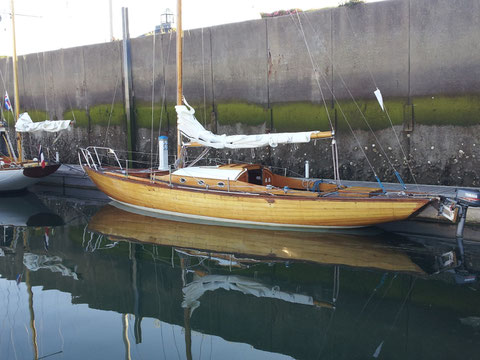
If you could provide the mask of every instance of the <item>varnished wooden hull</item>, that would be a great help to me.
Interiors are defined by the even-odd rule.
[[[124,239],[162,245],[222,253],[227,253],[258,258],[293,260],[360,267],[375,268],[390,271],[397,271],[419,273],[424,273],[406,254],[395,248],[388,247],[374,237],[366,234],[350,235],[334,233],[300,232],[237,228],[207,225],[167,220],[143,215],[120,209],[111,205],[106,205],[89,221],[88,230],[104,234],[113,239]]]
[[[384,198],[380,197],[366,198],[344,197],[315,197],[303,198],[299,196],[289,197],[253,194],[243,194],[230,192],[188,188],[176,186],[171,187],[167,184],[136,180],[131,178],[115,176],[85,167],[86,172],[99,189],[113,199],[126,205],[145,210],[176,215],[215,221],[257,225],[311,228],[332,228],[359,227],[394,221],[404,220],[430,202],[428,199],[400,198]]]

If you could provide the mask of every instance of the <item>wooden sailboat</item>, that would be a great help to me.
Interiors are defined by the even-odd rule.
[[[24,189],[38,182],[40,179],[53,173],[59,168],[60,164],[56,163],[51,163],[43,159],[43,152],[39,150],[39,158],[35,160],[24,159],[22,148],[22,141],[21,132],[29,132],[44,131],[55,132],[69,128],[70,120],[51,121],[39,122],[33,123],[27,113],[19,114],[20,108],[18,85],[18,73],[16,49],[14,1],[11,1],[13,41],[13,68],[15,100],[14,112],[7,95],[9,94],[5,94],[5,105],[12,113],[16,122],[17,144],[17,155],[9,138],[5,122],[0,117],[0,192],[10,192]]]
[[[197,166],[184,167],[182,154],[188,147],[203,146],[217,149],[228,148],[249,148],[271,145],[308,142],[313,139],[331,139],[334,159],[336,155],[335,131],[251,135],[219,136],[208,131],[195,119],[194,111],[182,97],[182,54],[181,1],[179,0],[177,15],[177,142],[177,168],[173,171],[161,171],[152,169],[130,170],[121,165],[112,149],[92,148],[82,149],[80,161],[86,172],[99,189],[116,201],[135,208],[155,212],[200,219],[241,224],[295,228],[334,228],[359,227],[406,219],[432,201],[430,197],[420,194],[400,192],[388,193],[379,188],[349,187],[340,185],[337,169],[334,177],[337,181],[331,183],[307,179],[292,178],[275,174],[266,166],[247,164],[231,164],[219,166]],[[114,154],[118,164],[118,168],[102,165],[100,151],[106,151],[107,155]],[[185,144],[181,138],[188,139]]]

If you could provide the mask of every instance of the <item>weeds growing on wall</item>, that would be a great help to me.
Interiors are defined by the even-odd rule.
[[[359,4],[363,4],[366,2],[363,0],[349,0],[340,4],[339,7],[344,6],[351,7],[355,6]]]

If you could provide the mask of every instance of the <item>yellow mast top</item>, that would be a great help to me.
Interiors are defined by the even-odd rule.
[[[13,64],[14,86],[14,91],[15,107],[14,105],[15,113],[15,117],[14,121],[16,122],[19,117],[19,111],[20,107],[18,85],[18,70],[16,48],[15,22],[14,0],[11,0],[11,9],[12,23],[13,45]],[[17,149],[20,161],[23,161],[22,150],[21,135],[17,132]]]

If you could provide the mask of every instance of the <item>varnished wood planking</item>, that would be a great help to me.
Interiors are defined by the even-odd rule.
[[[155,209],[186,214],[234,220],[309,226],[364,226],[379,223],[404,219],[429,202],[423,199],[377,199],[373,198],[351,199],[343,197],[341,199],[329,198],[300,199],[296,198],[226,193],[220,193],[213,191],[171,188],[166,185],[153,184],[148,181],[141,181],[129,180],[125,177],[111,176],[86,168],[87,173],[98,187],[109,196],[124,203]]]

